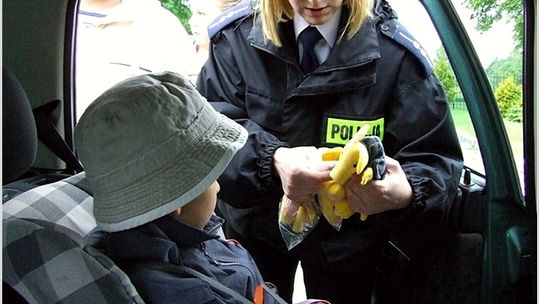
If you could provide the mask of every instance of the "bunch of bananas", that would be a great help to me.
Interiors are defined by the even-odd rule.
[[[331,170],[330,175],[332,180],[325,182],[318,193],[319,205],[322,213],[329,223],[335,227],[340,227],[342,219],[346,219],[352,216],[354,212],[351,208],[346,197],[346,190],[344,186],[345,182],[355,173],[360,176],[360,183],[363,185],[367,184],[373,177],[373,169],[368,166],[369,158],[369,153],[367,148],[361,141],[366,135],[370,125],[365,125],[351,138],[344,147],[326,148],[321,148],[321,156],[323,161],[336,161],[335,167]],[[367,215],[361,213],[360,217],[363,221],[367,219]]]
[[[317,211],[316,206],[311,203],[301,204],[303,205],[292,204],[288,198],[284,196],[281,203],[280,207],[280,211],[279,220],[282,225],[287,225],[295,233],[301,233],[305,230],[313,229],[318,222],[319,217]]]

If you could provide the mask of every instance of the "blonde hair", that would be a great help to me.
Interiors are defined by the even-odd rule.
[[[218,0],[219,4],[218,5],[221,11],[224,11],[229,8],[241,2],[241,0]],[[200,1],[202,0],[198,0],[196,1]]]
[[[278,47],[282,46],[281,40],[278,34],[277,27],[279,22],[285,22],[293,19],[294,13],[293,9],[288,0],[260,0],[257,8],[259,11],[262,24],[262,27],[265,38]],[[371,16],[371,12],[373,5],[373,0],[343,0],[343,6],[347,7],[350,13],[346,24],[338,39],[339,42],[345,35],[348,40],[349,39],[356,34],[367,19]]]

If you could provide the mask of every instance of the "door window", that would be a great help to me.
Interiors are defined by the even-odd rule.
[[[521,84],[522,78],[522,43],[519,39],[519,18],[515,21],[507,19],[490,18],[489,14],[483,17],[474,11],[482,8],[467,4],[471,2],[477,4],[483,1],[453,0],[452,2],[464,25],[475,49],[490,84],[504,122],[508,138],[514,155],[514,159],[521,182],[523,183],[523,167],[522,88]],[[400,22],[411,32],[424,48],[434,63],[434,70],[447,94],[456,128],[464,156],[464,162],[467,167],[483,175],[485,172],[477,138],[462,92],[437,33],[428,15],[420,2],[416,0],[388,0],[390,4],[397,14]],[[519,15],[520,11],[514,12]]]

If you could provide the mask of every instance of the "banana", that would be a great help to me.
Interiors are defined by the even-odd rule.
[[[336,147],[332,148],[321,148],[319,149],[324,149],[322,153],[322,160],[325,161],[335,161],[339,159],[339,157],[343,150],[343,147]]]
[[[353,136],[344,147],[335,166],[330,173],[333,180],[342,185],[356,172],[358,175],[366,166],[369,159],[369,154],[366,147],[360,142],[366,135],[370,127],[369,125],[363,125]]]
[[[335,212],[334,208],[335,202],[331,201],[327,194],[325,190],[321,187],[321,189],[318,193],[319,204],[321,209],[321,212],[326,219],[331,225],[335,227],[339,227],[340,224],[342,219],[341,217],[335,214]]]
[[[310,227],[314,227],[316,225],[317,221],[317,212],[313,205],[314,204],[309,203],[304,205],[303,205],[305,209],[306,219],[306,224],[310,226]]]
[[[349,144],[358,142],[362,140],[367,134],[368,131],[370,127],[369,125],[364,125],[357,131],[345,146],[345,147]]]
[[[294,222],[297,217],[298,210],[295,205],[291,204],[290,201],[289,201],[284,198],[283,198],[281,203],[279,220],[284,224],[289,225],[293,225]]]
[[[330,173],[330,177],[338,184],[343,185],[356,171],[355,167],[358,162],[360,154],[360,150],[362,145],[359,141],[350,145],[348,144],[344,147],[342,152],[336,164]]]
[[[302,206],[300,206],[297,213],[296,218],[292,227],[293,232],[297,233],[301,233],[303,229],[305,221],[306,221],[306,211],[304,207]]]
[[[349,202],[345,199],[335,202],[334,211],[335,215],[336,215],[344,219],[347,219],[354,214],[354,212],[351,208]]]
[[[362,143],[358,143],[359,147],[359,154],[356,166],[356,174],[360,174],[363,172],[367,165],[369,161],[369,153],[367,147]]]
[[[370,167],[367,168],[361,172],[360,177],[360,183],[361,185],[365,185],[370,181],[373,179],[373,169]]]
[[[365,186],[373,177],[373,168],[367,167],[369,160],[369,152],[367,148],[361,141],[366,135],[370,127],[369,125],[363,125],[357,132],[343,147],[330,148],[321,148],[321,157],[323,161],[338,161],[330,173],[332,180],[324,183],[318,194],[321,211],[330,224],[338,228],[342,219],[349,218],[354,212],[351,208],[346,196],[346,191],[344,185],[347,180],[355,173],[360,176],[360,184]],[[361,221],[365,221],[368,216],[364,214],[360,214]]]
[[[333,201],[336,202],[344,199],[346,195],[345,189],[343,186],[338,184],[332,180],[327,182],[323,183],[323,187],[327,192],[328,197]]]
[[[367,220],[368,217],[369,216],[363,213],[361,213],[360,216],[360,220],[363,221]]]

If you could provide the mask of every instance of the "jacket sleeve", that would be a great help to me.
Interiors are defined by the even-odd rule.
[[[248,131],[249,135],[247,143],[235,156],[218,181],[221,185],[220,198],[232,206],[239,208],[246,208],[253,207],[263,204],[277,204],[282,196],[281,183],[273,168],[273,154],[280,147],[286,147],[286,144],[257,124],[250,120],[246,110],[244,101],[245,95],[245,83],[236,63],[234,55],[228,41],[223,37],[218,43],[212,44],[209,58],[198,77],[197,88],[202,95],[206,97],[215,108],[245,127]]]
[[[385,221],[389,218],[400,223],[404,220],[416,220],[430,218],[431,223],[423,223],[424,228],[429,229],[431,224],[435,227],[445,222],[452,203],[457,195],[459,180],[463,166],[463,157],[446,96],[436,76],[432,73],[426,77],[411,58],[406,56],[402,64],[396,84],[394,103],[390,105],[384,140],[385,149],[387,154],[399,161],[412,187],[414,195],[413,202],[406,208],[397,212],[389,212],[383,217]]]

